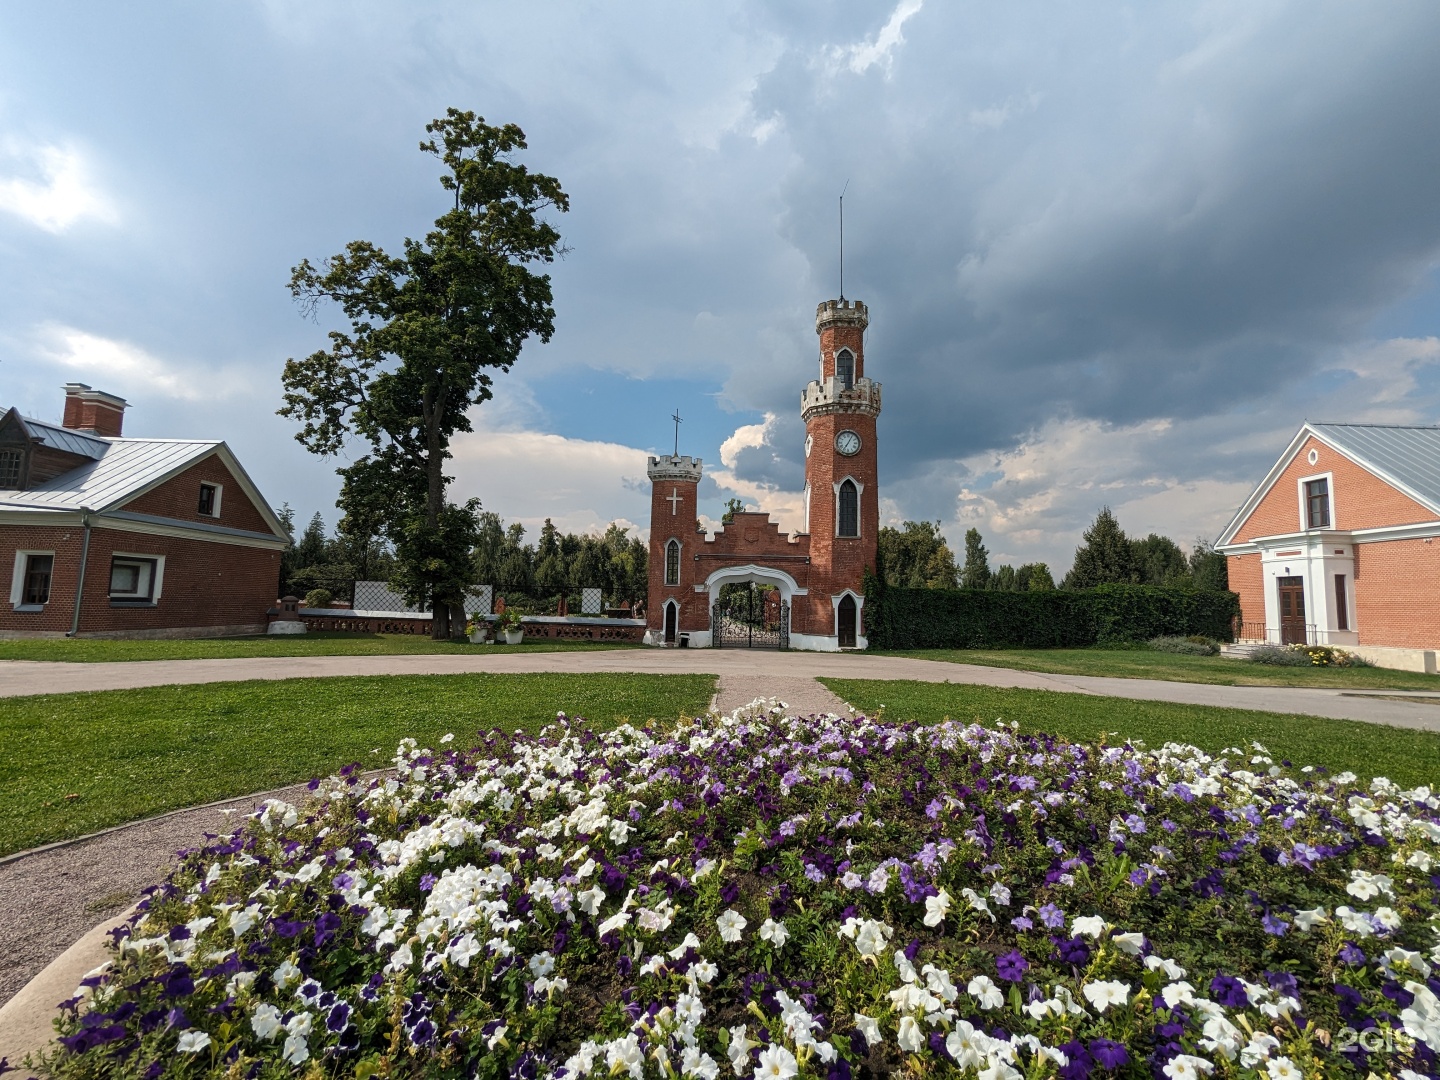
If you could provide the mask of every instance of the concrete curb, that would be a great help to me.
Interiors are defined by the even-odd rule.
[[[9,1058],[12,1064],[23,1061],[28,1054],[36,1054],[50,1046],[55,1033],[53,1025],[59,1003],[73,997],[80,982],[87,974],[110,958],[105,946],[110,928],[123,924],[136,910],[134,905],[124,912],[95,926],[46,967],[0,1008],[0,1058]]]

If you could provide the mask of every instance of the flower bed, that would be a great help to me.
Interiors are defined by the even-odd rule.
[[[1090,747],[974,726],[913,727],[878,720],[790,719],[755,707],[734,717],[596,734],[563,719],[536,738],[493,734],[478,750],[433,752],[402,743],[394,777],[362,783],[353,771],[320,783],[307,807],[270,803],[233,836],[191,853],[117,938],[117,959],[68,1004],[53,1072],[68,1077],[115,1075],[518,1077],[850,1078],[900,1071],[986,1077],[1237,1076],[1432,1075],[1440,1036],[1436,893],[1440,802],[1429,794],[1274,764],[1260,747],[1213,759],[1190,747]]]

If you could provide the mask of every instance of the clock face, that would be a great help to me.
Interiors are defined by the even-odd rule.
[[[813,446],[813,436],[808,434],[807,435],[804,444],[804,453],[807,460],[811,453]]]
[[[861,440],[859,435],[851,430],[846,430],[837,434],[835,441],[835,448],[841,455],[852,456],[861,450]]]

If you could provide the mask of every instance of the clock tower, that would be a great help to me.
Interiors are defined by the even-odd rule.
[[[806,429],[805,531],[809,534],[812,574],[826,579],[812,582],[809,598],[815,626],[834,626],[842,647],[852,646],[855,633],[864,634],[857,624],[862,570],[875,567],[878,527],[877,418],[881,410],[881,386],[864,375],[864,337],[869,318],[865,303],[840,299],[820,303],[815,323],[820,346],[819,378],[806,385],[801,396],[801,413]]]

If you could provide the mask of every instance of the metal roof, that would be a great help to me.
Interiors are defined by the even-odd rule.
[[[96,439],[66,431],[78,440],[101,445],[100,453],[93,460],[26,490],[0,493],[0,507],[11,509],[61,510],[104,510],[128,499],[152,484],[223,445],[220,441],[144,439],[135,438]]]
[[[101,437],[67,429],[23,416],[19,418],[31,437],[53,448],[94,459],[101,458],[109,441]]]
[[[1324,441],[1401,487],[1440,514],[1440,426],[1402,426],[1311,422],[1307,426]]]

